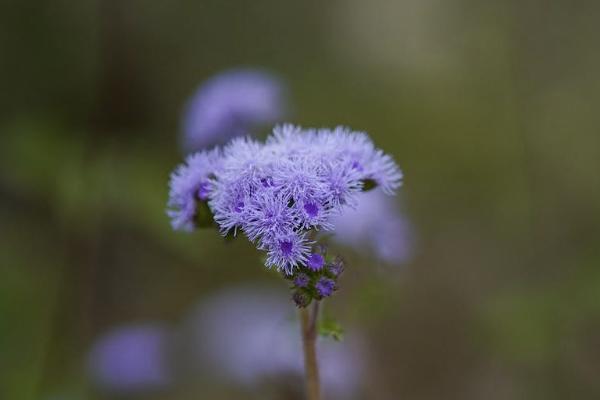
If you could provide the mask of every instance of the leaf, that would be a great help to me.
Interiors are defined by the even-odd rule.
[[[325,318],[320,322],[318,331],[320,336],[326,337],[330,337],[337,341],[343,341],[344,331],[342,327],[338,322],[331,318]]]

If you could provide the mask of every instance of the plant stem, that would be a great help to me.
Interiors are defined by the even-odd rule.
[[[305,376],[307,400],[320,400],[320,389],[318,365],[316,354],[317,322],[319,309],[319,301],[314,301],[313,309],[311,314],[308,308],[301,308],[301,319],[302,335],[304,354]]]

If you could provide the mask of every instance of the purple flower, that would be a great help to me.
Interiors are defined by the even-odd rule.
[[[362,179],[363,177],[359,171],[353,168],[346,162],[338,164],[326,163],[324,167],[324,178],[328,193],[330,204],[339,211],[342,206],[349,205],[353,206],[355,203],[355,197],[362,191]]]
[[[273,136],[267,140],[267,144],[275,147],[280,152],[291,154],[297,156],[309,155],[312,159],[323,165],[329,164],[336,167],[329,172],[340,171],[344,174],[359,180],[373,180],[388,194],[392,194],[401,185],[402,174],[392,157],[377,149],[366,133],[353,131],[345,127],[337,127],[333,129],[304,130],[291,125],[284,125],[275,128]]]
[[[105,390],[117,392],[131,392],[150,391],[163,388],[171,384],[172,378],[168,365],[166,354],[169,332],[165,326],[153,324],[146,324],[118,328],[106,334],[96,341],[90,352],[88,362],[88,368],[91,379],[96,385]]]
[[[315,286],[319,295],[323,297],[328,297],[332,295],[334,290],[335,290],[335,283],[336,282],[331,279],[323,277],[321,277],[317,282]]]
[[[271,158],[265,153],[264,148],[260,143],[248,138],[234,138],[223,150],[222,167],[216,179],[214,192],[210,198],[209,203],[222,234],[227,234],[232,230],[236,231],[247,223],[249,218],[247,205],[251,202],[252,197],[261,192],[266,192],[269,187],[268,183],[271,175]]]
[[[306,239],[305,234],[299,234],[291,232],[283,235],[276,235],[272,237],[266,238],[260,248],[264,248],[268,250],[266,264],[267,268],[274,266],[289,275],[298,265],[306,262],[308,253],[310,249],[310,244]]]
[[[314,199],[313,203],[320,203],[320,198],[326,196],[326,189],[318,170],[320,165],[313,163],[309,163],[296,157],[278,157],[276,168],[273,169],[273,178],[274,186],[287,198],[299,203],[310,199]]]
[[[366,133],[362,132],[354,132],[345,127],[337,127],[333,131],[325,129],[319,130],[317,134],[317,142],[325,148],[329,149],[342,165],[352,170],[360,176],[361,180],[365,180],[370,179],[374,181],[388,194],[393,194],[396,189],[400,187],[402,179],[402,174],[392,157],[386,154],[381,150],[376,148]]]
[[[307,259],[307,264],[306,264],[309,269],[313,271],[317,271],[321,270],[323,266],[325,261],[322,255],[317,253],[312,253],[314,254],[309,255]]]
[[[207,201],[215,221],[223,235],[242,231],[259,249],[267,251],[267,264],[290,275],[297,266],[305,266],[316,271],[323,267],[322,257],[314,255],[309,258],[309,244],[305,238],[310,230],[333,230],[332,216],[339,215],[348,206],[352,206],[362,194],[364,182],[371,181],[390,193],[400,185],[401,173],[391,158],[376,148],[366,134],[339,127],[332,130],[303,129],[292,125],[284,125],[275,128],[264,144],[249,138],[234,138],[222,151],[216,150],[212,153],[200,153],[199,157],[206,162],[212,154],[211,163],[203,162],[195,169],[190,162],[177,170],[172,179],[172,187],[170,205],[176,209],[170,213],[175,227],[181,229],[192,229],[197,201]]]
[[[294,210],[288,206],[288,202],[285,198],[281,198],[281,194],[274,195],[270,193],[261,192],[249,201],[248,210],[246,216],[246,220],[242,223],[245,228],[245,232],[250,240],[255,241],[260,238],[265,238],[266,241],[281,235],[285,235],[293,231],[295,220]]]
[[[411,254],[413,240],[410,225],[398,209],[394,201],[378,189],[359,194],[357,198],[357,205],[353,208],[346,208],[341,214],[334,217],[331,221],[335,227],[335,234],[332,238],[339,243],[350,247],[370,249],[378,259],[390,263],[401,263],[407,260]]]
[[[250,134],[255,128],[276,122],[282,118],[285,113],[285,90],[281,81],[273,75],[264,71],[248,69],[237,69],[223,72],[211,78],[200,86],[185,108],[182,123],[183,136],[182,143],[186,152],[193,152],[218,143],[222,143],[235,136]]]
[[[197,193],[196,195],[199,200],[204,201],[208,200],[209,194],[210,194],[211,186],[210,182],[207,180],[203,180],[199,183]]]
[[[305,274],[303,273],[299,273],[294,279],[294,285],[297,287],[302,288],[306,287],[309,283],[310,282],[310,278]]]
[[[195,226],[194,219],[196,215],[198,201],[206,201],[209,197],[214,185],[213,177],[218,173],[220,165],[220,151],[217,149],[212,151],[196,153],[187,157],[185,164],[178,167],[171,175],[168,208],[167,213],[171,219],[171,222],[174,229],[186,231],[191,231]]]
[[[304,201],[302,205],[303,211],[307,216],[309,218],[313,218],[317,217],[320,213],[320,206],[317,202],[313,201]]]

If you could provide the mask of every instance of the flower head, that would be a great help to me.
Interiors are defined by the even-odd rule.
[[[248,209],[246,213],[246,219],[242,224],[245,232],[250,240],[255,241],[260,238],[265,239],[262,241],[268,241],[280,235],[285,235],[293,231],[295,220],[295,214],[293,208],[289,207],[286,199],[282,198],[282,194],[272,194],[268,192],[260,192],[253,198],[249,199]]]
[[[307,287],[310,281],[310,279],[307,274],[301,273],[294,278],[294,285],[297,287],[302,288]]]
[[[325,261],[322,255],[317,253],[312,253],[314,254],[309,255],[307,259],[307,266],[310,270],[315,271],[322,269],[325,262]]]
[[[328,278],[322,277],[317,282],[315,286],[319,295],[322,297],[328,297],[332,295],[334,290],[336,289],[334,280]]]
[[[402,174],[398,167],[391,157],[381,150],[376,148],[366,133],[362,132],[354,132],[345,127],[338,127],[331,131],[326,129],[319,130],[316,141],[324,148],[329,149],[338,162],[342,166],[349,169],[359,175],[361,180],[372,180],[388,194],[393,194],[396,189],[400,187],[402,179]]]
[[[274,266],[287,274],[291,274],[294,268],[298,267],[298,265],[306,263],[307,257],[310,247],[306,239],[305,234],[298,234],[291,231],[289,234],[277,235],[264,239],[261,248],[268,249],[266,264],[267,268]]]
[[[259,126],[276,122],[282,118],[285,113],[285,89],[280,79],[269,73],[263,71],[250,69],[237,69],[223,72],[211,78],[201,85],[186,106],[182,121],[182,128],[183,132],[182,143],[186,152],[197,151],[217,143],[222,143],[235,136],[250,134],[253,129]]]
[[[341,214],[343,209],[356,203],[366,182],[370,180],[387,192],[391,192],[400,185],[401,172],[391,158],[376,148],[366,134],[343,128],[313,130],[290,125],[276,127],[264,144],[246,137],[233,139],[222,151],[205,152],[197,154],[198,161],[190,161],[174,173],[171,184],[172,188],[170,204],[174,209],[170,213],[174,228],[188,230],[194,227],[193,222],[197,201],[207,202],[217,224],[224,235],[241,231],[262,250],[267,251],[266,265],[292,275],[295,268],[304,266],[313,271],[321,270],[325,262],[321,254],[310,254],[309,232],[315,230],[333,230],[332,217]]]
[[[171,175],[169,197],[167,214],[171,217],[171,222],[174,229],[190,231],[195,227],[195,220],[197,209],[197,203],[200,201],[207,201],[213,189],[214,183],[214,179],[219,169],[221,160],[220,151],[218,149],[206,152],[205,151],[188,156],[185,163],[177,168]]]

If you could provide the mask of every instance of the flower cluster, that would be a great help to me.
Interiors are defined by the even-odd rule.
[[[294,273],[286,278],[291,281],[293,292],[292,299],[298,307],[305,307],[314,299],[320,300],[324,298],[332,295],[337,288],[337,282],[344,269],[344,262],[340,257],[328,258],[324,247],[320,245],[322,253],[314,253],[310,256],[305,268],[294,271]]]
[[[275,267],[289,277],[294,276],[300,284],[303,279],[311,280],[317,276],[302,277],[294,274],[300,270],[314,275],[327,264],[323,254],[313,250],[314,231],[333,230],[332,217],[339,215],[345,207],[355,205],[359,194],[364,190],[376,187],[391,195],[400,186],[402,177],[399,168],[390,156],[377,149],[365,133],[352,131],[343,127],[332,129],[304,129],[291,125],[275,127],[273,134],[263,143],[247,138],[236,138],[223,148],[194,154],[172,174],[170,187],[169,214],[175,229],[190,230],[209,220],[203,217],[208,206],[211,216],[223,235],[237,235],[241,230],[259,249],[267,252],[266,267]],[[335,288],[335,279],[323,272],[313,284],[316,298],[329,296]]]

